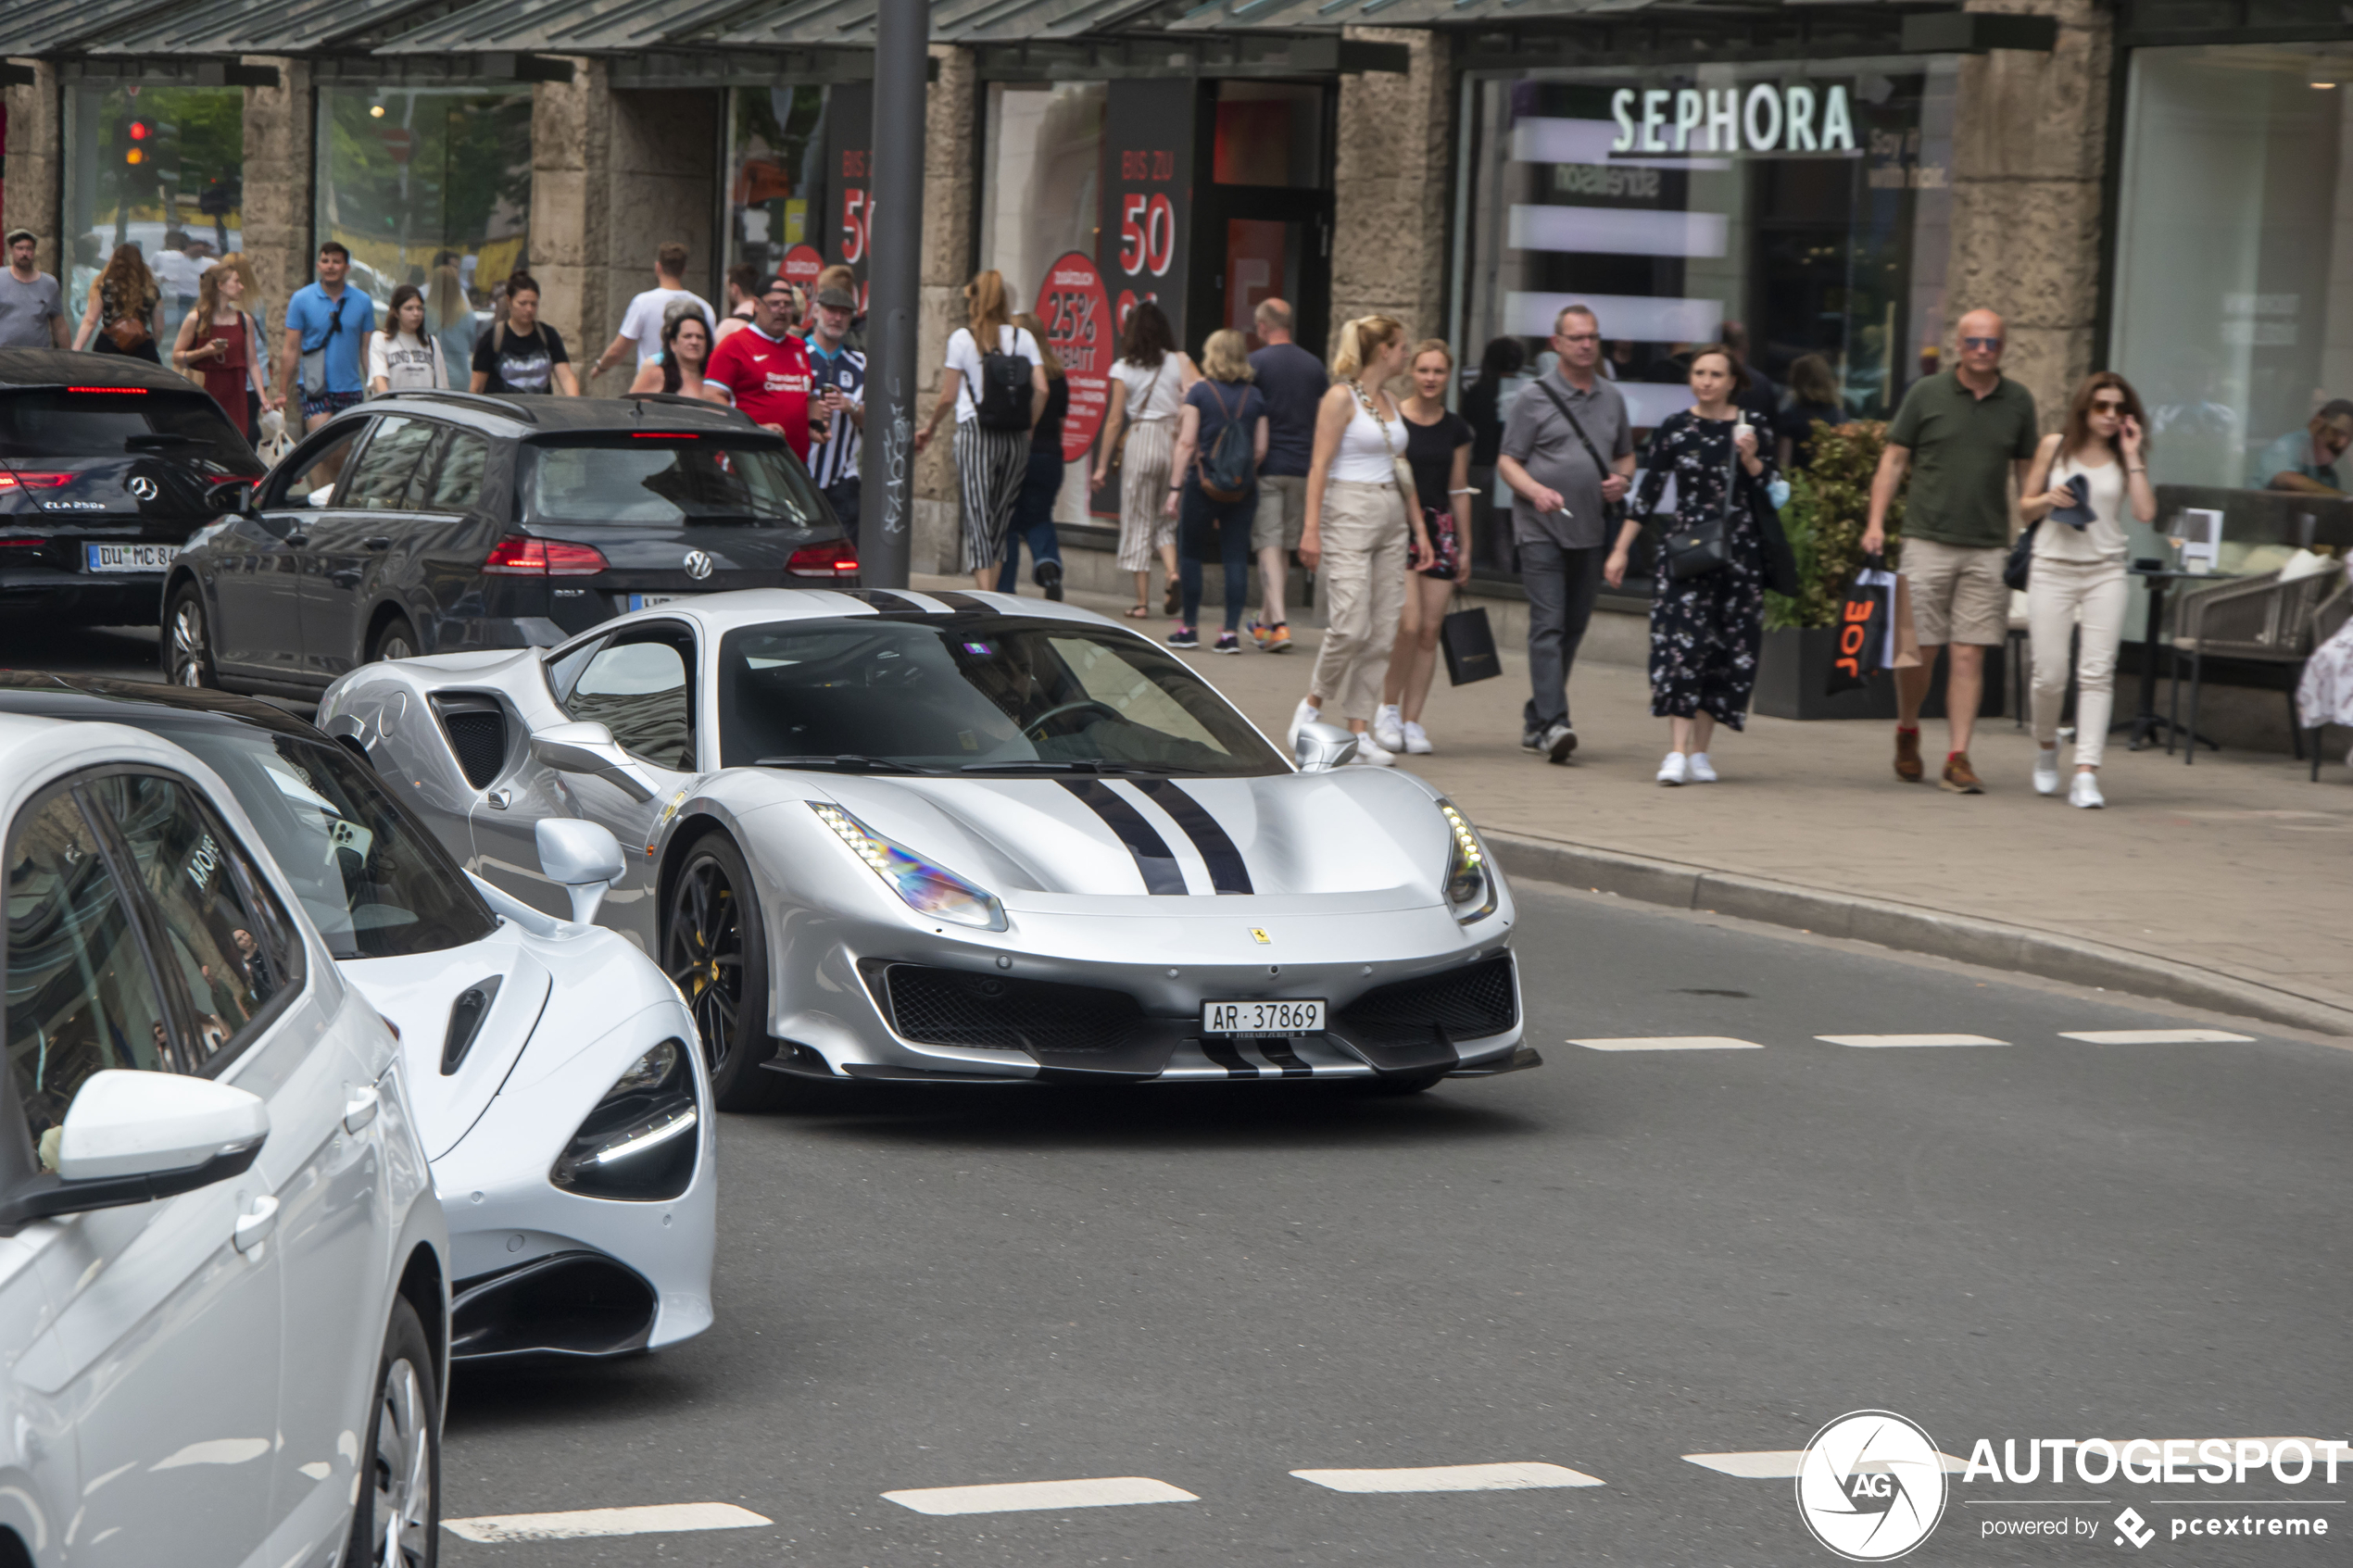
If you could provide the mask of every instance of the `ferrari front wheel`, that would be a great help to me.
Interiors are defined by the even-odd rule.
[[[711,834],[692,847],[673,882],[664,914],[662,966],[686,998],[696,1023],[718,1110],[749,1112],[772,1109],[789,1098],[790,1081],[762,1067],[772,1047],[765,1025],[769,992],[764,932],[749,870],[738,848],[723,834]]]

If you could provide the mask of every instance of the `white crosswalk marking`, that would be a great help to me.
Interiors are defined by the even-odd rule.
[[[480,1543],[539,1541],[756,1527],[772,1524],[770,1519],[742,1508],[717,1501],[477,1517],[443,1521],[444,1527],[465,1540]]]
[[[881,1494],[885,1499],[919,1512],[938,1515],[1053,1510],[1200,1500],[1195,1495],[1152,1478],[1129,1476],[893,1490]]]
[[[2254,1037],[2219,1030],[2175,1029],[2171,1030],[2133,1030],[2062,1032],[2059,1037],[2086,1043],[2113,1045],[2144,1045],[2212,1043],[2252,1043]]]
[[[1819,1041],[1846,1047],[1866,1048],[1896,1047],[1994,1047],[2008,1046],[2009,1042],[1981,1035],[1958,1034],[1919,1034],[1915,1035],[1826,1035],[1814,1036]]]
[[[1428,1493],[1594,1486],[1606,1485],[1601,1478],[1558,1465],[1535,1461],[1419,1468],[1324,1470],[1309,1469],[1290,1471],[1293,1476],[1333,1490],[1353,1493]]]
[[[1793,1479],[1800,1474],[1805,1450],[1764,1450],[1758,1451],[1686,1454],[1681,1457],[1688,1461],[1735,1477],[1760,1479]],[[1966,1461],[1950,1454],[1940,1454],[1941,1469],[1949,1474],[1962,1474],[1966,1469]]]
[[[1659,1037],[1637,1037],[1575,1039],[1566,1042],[1592,1049],[1604,1051],[1667,1051],[1764,1048],[1757,1043],[1726,1036],[1663,1036]]]

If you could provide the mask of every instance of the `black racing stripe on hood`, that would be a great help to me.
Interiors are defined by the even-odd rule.
[[[1164,779],[1136,780],[1138,787],[1170,816],[1199,849],[1211,874],[1215,892],[1220,895],[1252,895],[1254,889],[1247,866],[1237,846],[1214,818],[1192,797],[1173,781]]]
[[[954,611],[988,613],[993,612],[991,607],[964,593],[957,592],[937,592],[928,596],[947,605]]]
[[[1100,780],[1063,780],[1058,782],[1108,824],[1129,850],[1143,879],[1148,894],[1182,896],[1188,893],[1181,870],[1164,840],[1143,816]]]
[[[925,613],[922,606],[913,601],[886,590],[868,589],[852,591],[851,596],[866,602],[880,613]]]

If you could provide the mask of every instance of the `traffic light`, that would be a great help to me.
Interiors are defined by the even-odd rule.
[[[135,166],[142,164],[146,155],[140,144],[148,139],[151,131],[145,120],[134,119],[128,124],[128,137],[133,144],[127,149],[125,156],[126,164]]]

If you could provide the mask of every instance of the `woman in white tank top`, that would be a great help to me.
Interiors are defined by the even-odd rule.
[[[1430,551],[1421,515],[1401,467],[1408,438],[1400,408],[1384,388],[1404,369],[1407,348],[1403,325],[1392,319],[1369,315],[1342,327],[1331,385],[1319,404],[1299,556],[1303,565],[1321,575],[1328,619],[1308,694],[1296,709],[1288,738],[1295,751],[1302,726],[1325,721],[1326,700],[1336,697],[1340,713],[1358,737],[1357,762],[1390,766],[1395,759],[1369,733],[1403,606],[1406,571],[1428,565]]]
[[[2060,781],[2057,734],[2068,683],[2070,644],[2079,633],[2075,765],[2068,798],[2079,809],[2105,806],[2097,777],[2112,709],[2115,668],[2128,603],[2126,510],[2145,524],[2154,521],[2158,504],[2147,475],[2143,407],[2130,384],[2114,372],[2101,370],[2085,379],[2075,394],[2062,432],[2044,437],[2023,487],[2020,513],[2036,530],[2028,580],[2032,724],[2039,749],[2033,771],[2034,788],[2045,796],[2057,794]],[[2075,513],[2074,480],[2081,480],[2087,517]]]

